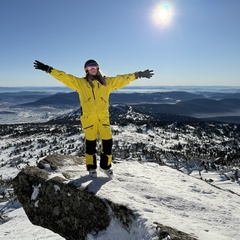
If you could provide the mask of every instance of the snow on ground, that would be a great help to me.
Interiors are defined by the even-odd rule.
[[[201,174],[202,178],[205,180],[212,182],[213,185],[222,189],[224,189],[227,191],[232,191],[240,196],[240,191],[239,182],[234,181],[226,179],[226,177],[222,174],[216,174],[216,172],[214,171],[202,171]],[[190,175],[192,176],[200,179],[199,171],[193,171]]]
[[[208,240],[216,239],[221,240],[230,239],[240,239],[239,222],[240,218],[239,214],[240,210],[239,196],[224,191],[216,188],[203,181],[194,178],[166,166],[160,166],[155,163],[146,163],[142,164],[137,162],[124,162],[114,165],[114,174],[116,175],[113,180],[102,186],[101,190],[96,193],[102,197],[108,198],[115,202],[126,205],[140,214],[142,222],[152,235],[154,231],[152,223],[156,221],[168,226],[174,227],[182,231],[196,236],[200,239]],[[94,190],[94,185],[90,185],[92,186]]]
[[[142,163],[135,161],[120,161],[117,163],[113,164],[114,176],[112,180],[108,181],[102,172],[98,171],[98,179],[92,179],[86,175],[85,165],[79,166],[78,184],[88,187],[89,191],[93,192],[98,196],[126,206],[131,209],[140,216],[133,225],[130,232],[128,232],[121,228],[116,219],[113,219],[109,228],[105,231],[100,232],[97,236],[89,234],[89,240],[108,240],[112,239],[119,240],[153,240],[157,239],[154,221],[170,226],[194,236],[201,240],[235,240],[240,239],[239,223],[240,221],[240,196],[217,188],[203,181],[166,166],[161,166],[155,163]],[[16,204],[5,213],[12,220],[0,225],[0,239],[8,240],[17,239],[27,240],[46,239],[59,240],[63,238],[48,230],[31,224],[21,207]]]
[[[38,226],[33,225],[28,219],[22,207],[18,206],[20,207],[16,209],[10,209],[8,213],[7,214],[10,219],[11,217],[11,220],[1,225],[0,226],[0,239],[3,240],[41,240],[64,240],[64,238],[63,238],[49,230]]]
[[[205,180],[214,180],[211,184],[201,180],[198,170],[193,170],[190,175],[167,166],[161,166],[156,163],[148,162],[139,162],[130,157],[129,160],[123,161],[119,160],[119,163],[113,164],[114,176],[113,180],[107,181],[102,172],[98,172],[98,179],[90,179],[86,174],[85,166],[79,166],[79,182],[97,195],[128,207],[140,216],[133,225],[129,233],[119,225],[117,220],[113,218],[111,224],[107,230],[100,233],[96,236],[92,235],[88,236],[89,240],[151,240],[156,240],[156,231],[154,221],[170,226],[197,237],[201,240],[235,240],[240,239],[239,223],[240,221],[240,190],[238,181],[233,182],[227,179],[222,175],[215,171],[201,171],[201,177]],[[12,240],[16,239],[27,240],[59,240],[63,238],[49,230],[31,224],[20,204],[16,203],[5,207],[6,202],[0,202],[0,217],[2,211],[5,217],[11,219],[0,225],[0,240]],[[139,142],[145,143],[166,149],[173,144],[184,141],[180,134],[178,139],[171,138],[172,132],[161,132],[160,128],[157,133],[149,131],[142,134],[136,131],[136,126],[130,125],[123,128],[117,126],[113,126],[113,130],[119,130],[119,134],[114,136],[114,142],[121,144],[123,140],[129,144]],[[0,169],[0,174],[5,179],[16,176],[19,171],[16,167],[11,167],[4,162],[9,160],[9,155],[15,148],[4,148],[10,143],[17,143],[23,140],[6,136],[0,139],[0,144],[3,148],[1,151],[1,162],[3,165]],[[43,150],[47,150],[48,145],[44,148],[38,148],[38,143],[37,139],[48,139],[50,143],[54,140],[55,136],[43,134],[43,135],[25,137],[24,141],[32,140],[33,148],[25,152],[26,158],[31,154],[34,156],[28,160],[30,165],[35,165],[37,160],[36,156]],[[69,136],[78,147],[82,145],[81,134],[79,134]],[[68,140],[67,136],[58,136],[63,139],[60,144],[66,149]],[[190,134],[185,136],[192,141],[198,141]],[[161,137],[164,133],[165,140]],[[150,142],[151,136],[154,136]],[[167,138],[169,134],[169,141]],[[213,184],[218,187],[210,185]]]

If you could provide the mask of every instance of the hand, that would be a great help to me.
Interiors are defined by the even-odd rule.
[[[49,66],[44,64],[39,61],[35,60],[34,64],[34,68],[40,70],[42,70],[48,73],[51,73],[52,69],[53,68]]]
[[[138,73],[138,77],[141,78],[150,78],[154,75],[153,70],[150,70],[148,69],[144,71],[139,71]]]

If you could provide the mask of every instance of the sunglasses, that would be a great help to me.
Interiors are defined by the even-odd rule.
[[[95,69],[99,68],[98,64],[93,63],[86,66],[87,71],[88,70]]]

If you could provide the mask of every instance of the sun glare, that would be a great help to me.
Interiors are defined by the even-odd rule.
[[[168,4],[161,4],[163,5],[158,5],[155,9],[153,15],[155,23],[165,25],[165,24],[169,24],[171,21],[173,13],[171,6]]]

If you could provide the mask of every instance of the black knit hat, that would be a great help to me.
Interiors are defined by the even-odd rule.
[[[90,64],[97,64],[99,67],[99,65],[95,60],[91,59],[85,62],[87,63],[84,64],[84,68],[85,68]]]

